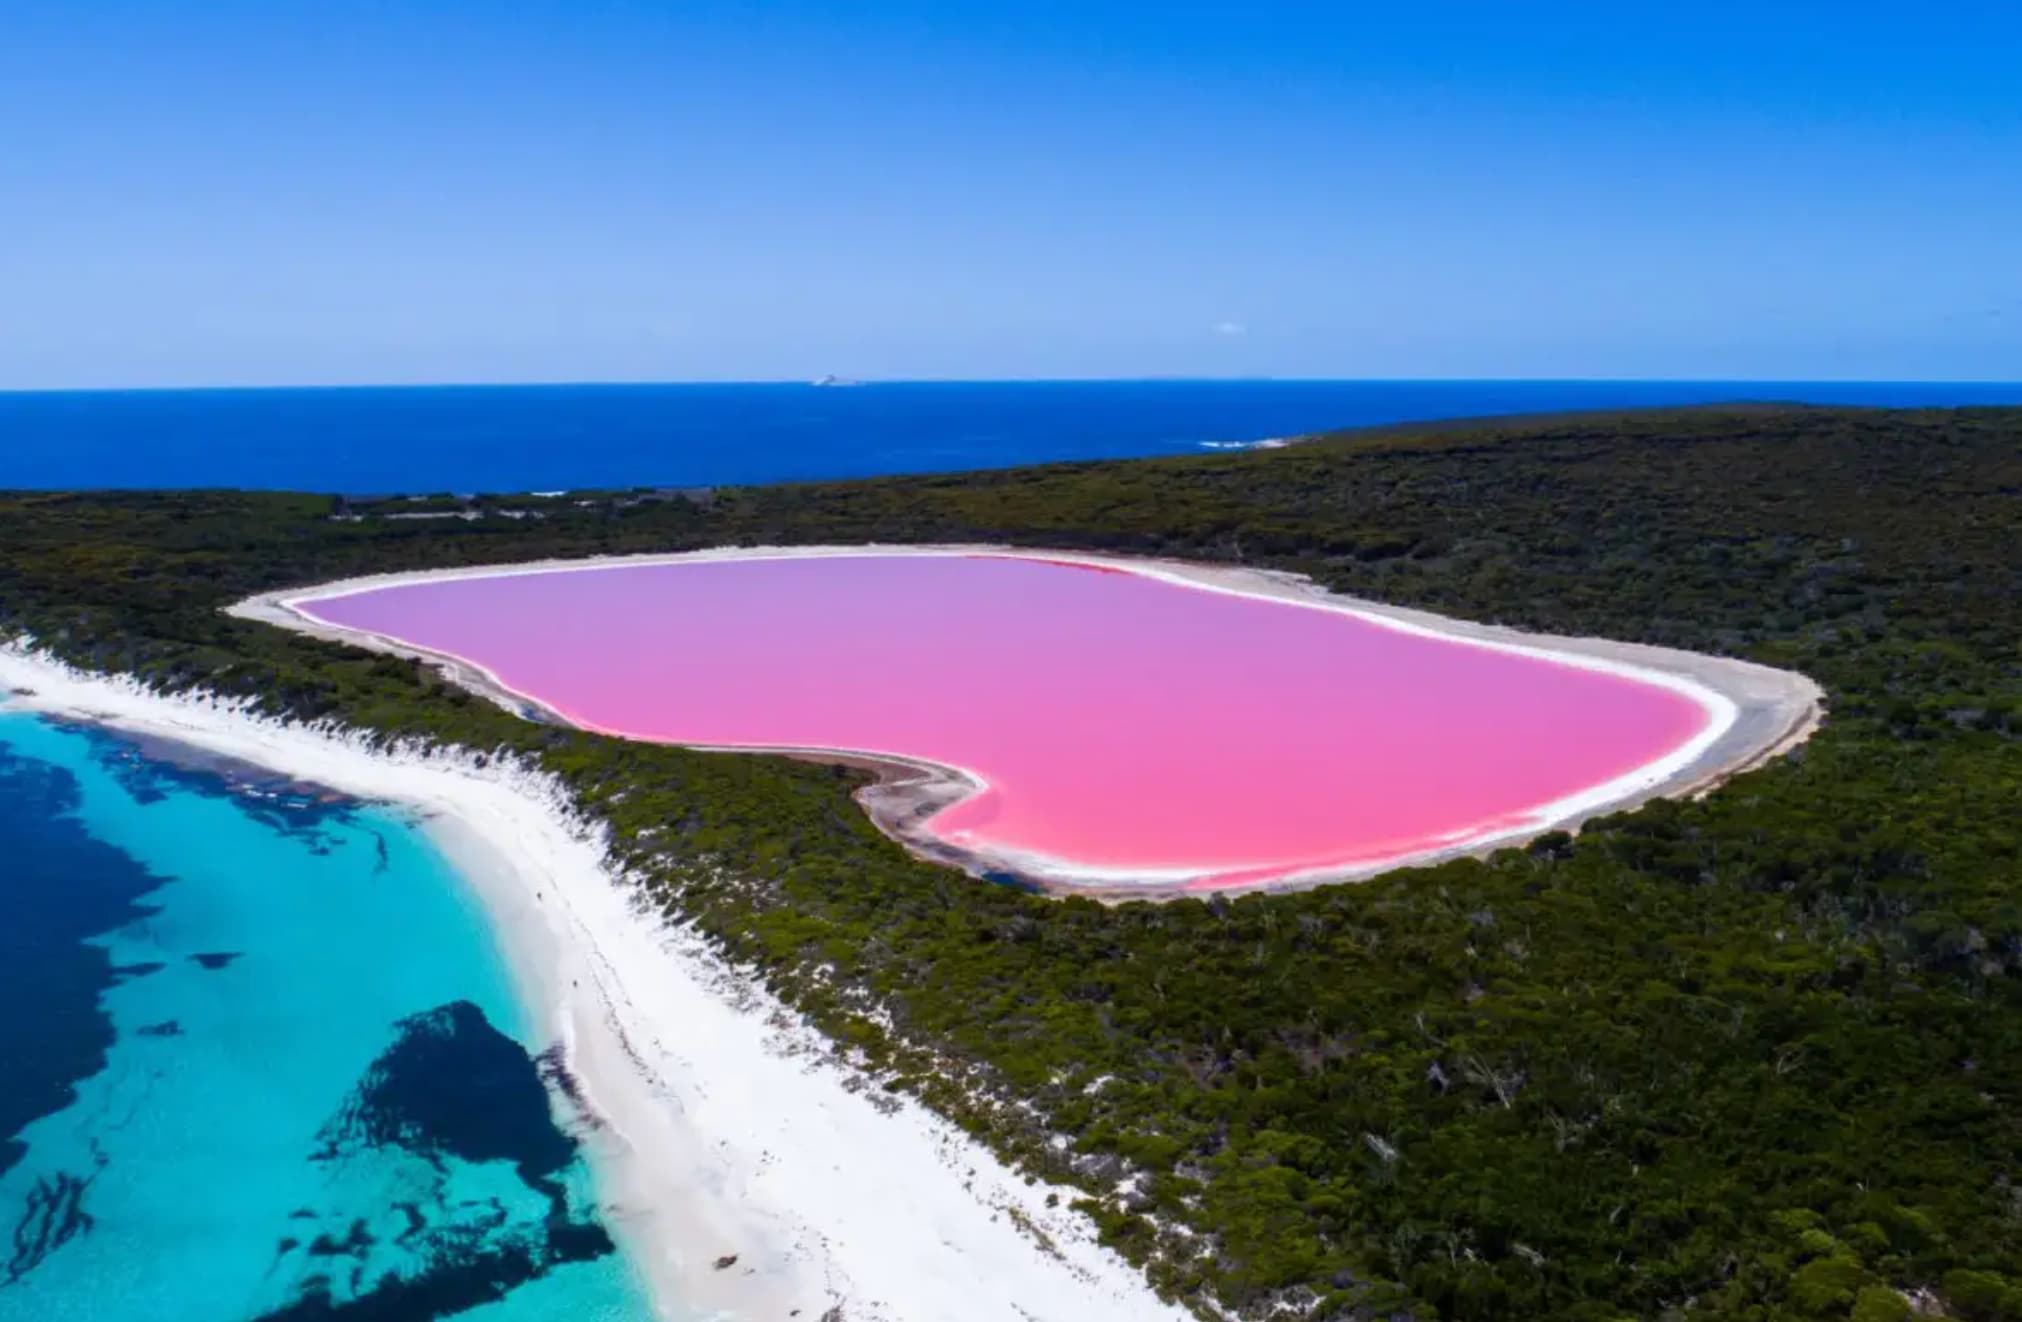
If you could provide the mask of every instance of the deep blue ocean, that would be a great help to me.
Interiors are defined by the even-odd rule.
[[[1000,467],[1048,461],[1176,454],[1332,428],[1449,417],[1748,400],[1903,406],[2022,403],[2022,384],[1493,381],[1115,381],[1015,383],[880,383],[833,389],[797,384],[642,385],[0,393],[0,488],[240,487],[370,494],[466,493],[666,485],[718,485]]]
[[[0,1318],[10,1322],[288,1322],[456,1317],[482,1322],[639,1322],[652,1316],[642,1288],[601,1222],[566,1085],[535,1040],[478,902],[414,823],[393,810],[177,759],[113,734],[0,711]]]

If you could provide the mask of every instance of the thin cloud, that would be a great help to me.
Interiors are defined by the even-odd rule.
[[[1246,335],[1246,327],[1241,323],[1229,320],[1224,320],[1214,324],[1212,329],[1217,335],[1232,337]]]

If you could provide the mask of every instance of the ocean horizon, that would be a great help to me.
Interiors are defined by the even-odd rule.
[[[242,488],[370,495],[733,485],[975,470],[1041,463],[1211,453],[1324,430],[1473,417],[1748,402],[1893,407],[2022,404],[2022,382],[1887,382],[1548,380],[1336,380],[1153,379],[1100,381],[614,384],[269,387],[0,392],[0,489]]]

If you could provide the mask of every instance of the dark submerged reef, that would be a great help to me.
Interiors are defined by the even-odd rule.
[[[277,1241],[276,1259],[296,1265],[308,1260],[292,1301],[262,1319],[416,1319],[446,1317],[494,1299],[562,1264],[590,1260],[616,1251],[604,1228],[573,1213],[561,1174],[577,1160],[577,1144],[556,1127],[536,1060],[491,1025],[477,1006],[461,1000],[400,1021],[393,1042],[369,1067],[342,1109],[324,1128],[312,1159],[327,1164],[403,1155],[430,1168],[430,1200],[396,1205],[404,1224],[390,1242],[419,1260],[419,1268],[396,1270],[374,1260],[381,1241],[365,1219],[299,1209],[290,1220],[323,1225],[318,1231],[298,1227]],[[537,1219],[515,1218],[497,1202],[474,1204],[451,1198],[449,1162],[508,1161],[546,1209]]]
[[[565,779],[667,908],[686,915],[884,1073],[1040,1173],[1081,1183],[1100,1230],[1173,1295],[1279,1317],[1902,1319],[1901,1290],[1929,1290],[1961,1319],[2022,1319],[2022,411],[1986,409],[1895,412],[1761,407],[1518,420],[1345,435],[1273,452],[777,488],[456,499],[472,520],[390,520],[362,499],[207,492],[0,496],[0,620],[79,663],[256,696],[271,710],[518,752]],[[979,540],[1174,555],[1299,570],[1336,589],[1518,626],[1731,653],[1806,671],[1829,690],[1828,726],[1797,754],[1692,802],[1661,803],[1495,855],[1297,895],[1116,907],[1039,898],[921,864],[876,832],[849,799],[856,774],[798,762],[630,744],[517,720],[414,665],[224,617],[218,608],[249,592],[402,568],[730,543]]]
[[[99,997],[121,980],[151,971],[147,966],[115,967],[105,949],[86,941],[143,919],[155,911],[141,900],[163,882],[123,852],[90,838],[77,819],[78,786],[66,770],[16,754],[0,743],[0,798],[10,806],[0,817],[0,1004],[36,1010],[0,1014],[0,1174],[19,1162],[25,1150],[18,1136],[34,1120],[65,1110],[76,1099],[75,1084],[102,1071],[116,1033]]]
[[[88,940],[146,920],[158,911],[142,899],[166,882],[123,852],[92,837],[78,816],[79,788],[71,773],[0,745],[0,913],[0,1002],[14,1008],[0,1015],[0,1174],[17,1164],[27,1151],[19,1136],[34,1120],[66,1110],[76,1101],[76,1084],[105,1070],[116,1029],[100,1003],[103,992],[127,980],[159,972],[162,962],[114,965],[106,950]],[[153,747],[90,725],[61,724],[63,729],[90,741],[96,758],[140,804],[155,803],[180,790],[227,796],[274,828],[321,839],[320,823],[340,806],[303,796],[249,798],[254,782],[211,767],[169,765],[146,755]],[[85,1200],[97,1169],[87,1176],[61,1171],[37,1180],[13,1214],[12,1244],[0,1288],[22,1279],[66,1243],[94,1228]],[[202,952],[187,957],[207,970],[223,969],[241,957],[240,952]],[[184,1029],[173,1019],[139,1027],[139,1035],[175,1039]],[[132,1119],[105,1116],[95,1123],[121,1126]]]
[[[495,1029],[474,1003],[458,1001],[400,1021],[395,1042],[372,1064],[343,1112],[323,1131],[321,1160],[361,1146],[400,1146],[438,1165],[447,1156],[470,1162],[509,1160],[529,1186],[545,1190],[575,1156],[575,1144],[554,1126],[546,1091],[532,1058],[516,1043]]]
[[[82,1177],[66,1172],[39,1178],[28,1194],[12,1232],[10,1251],[4,1272],[0,1274],[0,1290],[15,1284],[71,1239],[92,1229],[93,1219],[84,1209],[84,1195],[95,1176]]]
[[[323,828],[329,821],[353,821],[355,802],[345,796],[184,744],[88,724],[62,723],[62,727],[90,741],[96,761],[118,779],[123,789],[139,803],[154,803],[177,791],[230,800],[239,811],[278,834],[303,841],[314,853],[325,854],[332,848],[332,838]]]

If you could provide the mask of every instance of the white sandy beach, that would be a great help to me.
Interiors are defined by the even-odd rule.
[[[1658,797],[1699,794],[1799,744],[1815,730],[1823,712],[1823,692],[1806,676],[1736,659],[1598,638],[1538,635],[1330,593],[1300,575],[1237,566],[995,545],[869,545],[716,548],[691,552],[539,561],[371,576],[254,596],[229,608],[235,615],[320,637],[433,662],[452,680],[511,709],[563,723],[564,718],[469,658],[421,649],[384,635],[334,626],[308,612],[315,602],[410,582],[590,571],[610,566],[845,556],[1016,556],[1121,570],[1201,591],[1274,600],[1302,608],[1345,614],[1403,632],[1570,665],[1668,689],[1692,700],[1706,712],[1706,725],[1686,744],[1621,776],[1527,811],[1516,823],[1356,864],[1277,876],[1251,889],[1284,890],[1365,878],[1394,868],[1483,853]],[[926,812],[982,788],[984,780],[973,770],[870,749],[744,748],[731,751],[843,756],[883,768],[886,781],[859,794],[860,801],[882,829],[924,857],[977,873],[1014,872],[1055,889],[1106,897],[1153,898],[1185,893],[1197,870],[1104,869],[1068,859],[1003,850],[958,851],[919,827]]]
[[[608,872],[599,834],[573,816],[559,787],[541,775],[459,754],[413,748],[381,753],[338,731],[276,722],[209,699],[154,695],[133,681],[78,674],[19,648],[0,647],[0,689],[8,704],[173,740],[365,798],[411,805],[484,900],[545,1039],[558,1042],[597,1127],[586,1138],[612,1229],[647,1279],[665,1318],[1027,1322],[1139,1322],[1188,1316],[1155,1298],[1133,1268],[1094,1242],[1087,1222],[1067,1209],[1073,1193],[1028,1183],[960,1131],[912,1102],[890,1098],[834,1058],[824,1039],[709,953],[701,939],[637,908],[631,888]]]

